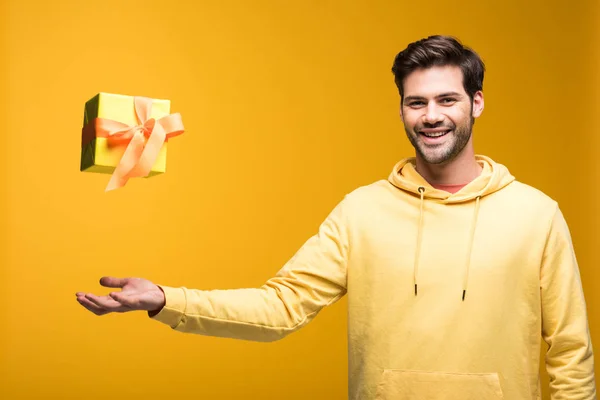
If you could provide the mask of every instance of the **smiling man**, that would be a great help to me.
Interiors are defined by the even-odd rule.
[[[481,172],[481,167],[475,159],[472,137],[472,130],[475,119],[481,115],[484,105],[482,89],[484,73],[484,65],[475,53],[460,46],[459,42],[453,43],[451,38],[432,37],[424,41],[412,44],[397,56],[393,68],[401,98],[401,114],[407,135],[416,152],[416,167],[429,183],[440,184],[449,181],[457,187],[476,178]]]
[[[356,400],[385,399],[441,400],[538,399],[542,396],[539,377],[539,353],[542,339],[550,346],[545,357],[552,399],[591,400],[596,398],[593,355],[584,296],[568,227],[557,203],[538,190],[516,180],[502,164],[474,152],[472,127],[484,108],[483,86],[484,66],[478,55],[452,37],[433,36],[411,44],[396,57],[392,68],[401,99],[401,118],[416,155],[397,162],[389,177],[352,191],[334,208],[317,231],[280,270],[259,289],[203,290],[157,285],[145,279],[102,277],[102,286],[122,289],[103,296],[77,292],[78,302],[97,315],[145,309],[151,318],[181,332],[258,341],[276,341],[312,322],[321,309],[348,295],[349,397]]]

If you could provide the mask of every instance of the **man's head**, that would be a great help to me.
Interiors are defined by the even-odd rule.
[[[485,67],[479,56],[472,50],[463,46],[457,39],[445,36],[432,36],[412,43],[396,56],[392,70],[401,98],[401,114],[407,135],[420,157],[426,162],[432,164],[444,164],[456,158],[467,145],[472,146],[471,135],[474,119],[480,115],[483,109],[483,95],[482,90]]]

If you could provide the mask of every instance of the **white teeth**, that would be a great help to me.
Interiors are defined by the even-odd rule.
[[[450,131],[443,131],[445,132],[428,133],[421,133],[427,137],[435,138],[436,137],[440,137],[448,133]]]

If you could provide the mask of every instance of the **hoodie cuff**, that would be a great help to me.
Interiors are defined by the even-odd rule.
[[[187,302],[186,296],[184,288],[176,288],[158,285],[163,290],[165,297],[165,305],[160,312],[149,318],[168,325],[174,329],[179,325],[185,313]]]

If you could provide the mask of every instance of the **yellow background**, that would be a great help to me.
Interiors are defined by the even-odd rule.
[[[97,317],[78,306],[75,291],[107,292],[97,284],[102,275],[141,276],[161,284],[209,289],[258,286],[275,273],[310,235],[342,196],[356,187],[387,176],[395,161],[413,153],[397,114],[398,97],[390,70],[394,55],[409,42],[432,33],[456,34],[481,54],[489,68],[485,79],[486,110],[475,126],[476,150],[506,164],[519,180],[539,188],[560,202],[571,228],[583,276],[594,343],[600,343],[599,224],[597,151],[600,147],[598,136],[600,47],[598,0],[419,2],[385,1],[47,1],[16,0],[0,2],[0,85],[2,97],[0,121],[1,302],[0,395],[1,399],[139,399],[160,398],[237,399],[343,399],[347,395],[345,299],[323,312],[313,323],[281,342],[262,344],[181,334],[146,318],[142,313]],[[181,112],[187,133],[170,141],[166,175],[130,181],[124,189],[105,194],[108,175],[78,172],[84,102],[100,91],[170,99],[172,112]]]

